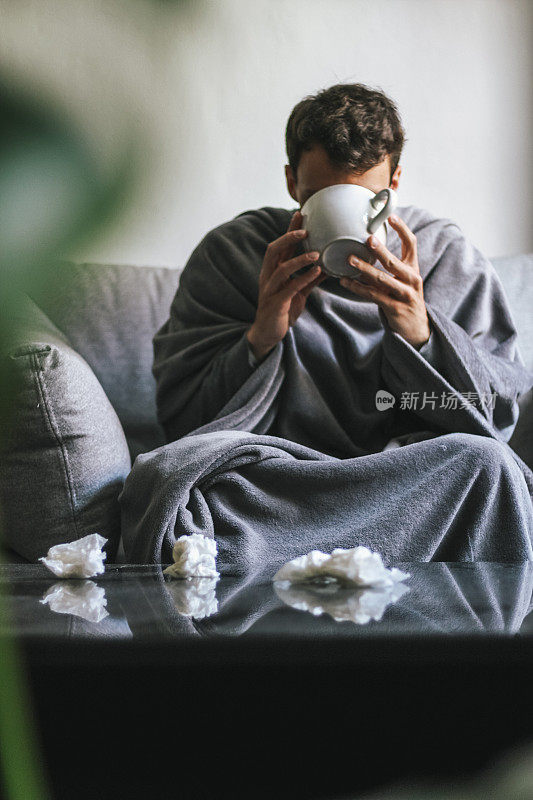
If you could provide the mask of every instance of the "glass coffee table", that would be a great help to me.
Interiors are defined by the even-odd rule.
[[[533,740],[533,718],[530,685],[533,661],[533,563],[409,563],[394,564],[411,575],[395,592],[272,584],[270,575],[223,576],[217,581],[182,581],[165,577],[162,566],[108,565],[104,574],[88,581],[58,580],[43,566],[28,563],[0,568],[0,587],[9,603],[11,618],[3,622],[1,636],[16,635],[24,655],[37,721],[57,797],[266,797],[347,798],[409,780],[430,778],[449,781],[484,767],[507,748]]]

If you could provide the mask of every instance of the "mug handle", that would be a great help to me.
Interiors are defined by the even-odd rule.
[[[386,195],[387,201],[382,210],[369,220],[367,227],[367,232],[372,235],[377,229],[387,218],[394,209],[396,205],[396,195],[393,189],[387,188],[377,193],[370,201],[371,206],[375,209],[378,204]]]

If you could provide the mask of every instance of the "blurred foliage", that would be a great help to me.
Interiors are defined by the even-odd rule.
[[[53,271],[52,262],[72,247],[89,240],[113,219],[132,192],[136,178],[136,167],[140,154],[140,143],[135,140],[124,143],[122,159],[111,178],[103,175],[94,155],[67,120],[40,98],[32,96],[27,89],[0,80],[0,101],[2,109],[0,124],[0,203],[3,210],[0,220],[0,278],[3,284],[23,289],[36,282],[47,279],[45,267]]]
[[[58,260],[67,257],[72,250],[88,243],[117,217],[132,195],[139,176],[143,145],[138,133],[123,144],[120,158],[111,175],[103,173],[101,161],[51,97],[38,96],[29,88],[0,76],[0,425],[0,450],[13,413],[12,388],[6,378],[6,346],[11,328],[16,322],[17,295],[44,287],[50,292],[59,276],[56,267]],[[3,632],[0,665],[0,752],[1,776],[6,796],[12,800],[45,800],[50,797],[42,761],[39,757],[38,737],[32,721],[24,667],[16,641],[4,635],[9,628],[9,611],[0,592],[0,625]],[[144,0],[156,8],[185,5],[184,0]],[[0,566],[2,559],[2,523],[0,510]]]
[[[13,413],[13,389],[6,378],[6,346],[12,326],[16,323],[17,295],[44,287],[51,292],[59,276],[56,267],[58,260],[66,257],[75,248],[83,247],[115,219],[133,194],[138,178],[144,144],[138,134],[122,143],[121,156],[111,174],[104,174],[101,162],[53,98],[35,94],[29,87],[0,77],[0,429],[0,450]],[[0,622],[3,632],[0,666],[0,750],[1,776],[6,796],[14,800],[44,800],[50,796],[42,761],[39,757],[38,736],[32,722],[24,667],[16,641],[4,635],[9,628],[9,611],[0,592]],[[150,0],[154,8],[172,5],[170,1]],[[0,566],[2,559],[2,523],[0,510]]]
[[[142,144],[139,140],[125,141],[121,158],[111,177],[104,175],[96,158],[68,120],[44,98],[33,96],[29,90],[0,79],[0,232],[0,450],[13,413],[13,390],[8,381],[6,344],[16,319],[17,296],[45,284],[53,292],[57,261],[73,248],[84,244],[111,222],[129,198],[135,185]],[[39,756],[38,735],[33,723],[24,665],[16,641],[4,635],[10,629],[8,608],[0,592],[0,624],[2,631],[2,657],[0,661],[0,744],[1,772],[6,796],[12,800],[44,800],[51,796],[46,784],[44,765]],[[0,565],[2,535],[0,510]]]
[[[53,285],[58,276],[57,261],[72,249],[90,241],[113,221],[132,193],[137,183],[142,144],[137,138],[124,143],[121,159],[111,176],[104,174],[94,155],[68,120],[45,99],[32,96],[29,90],[0,80],[0,101],[2,112],[0,123],[0,274],[0,352],[13,322],[17,294],[46,286],[53,292]],[[3,383],[0,438],[8,423],[11,406],[9,387],[5,382],[4,358],[0,361],[0,379]]]

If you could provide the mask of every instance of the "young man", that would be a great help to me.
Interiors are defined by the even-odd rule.
[[[169,318],[153,338],[158,415],[169,444],[138,459],[121,495],[126,555],[133,560],[170,560],[176,525],[184,533],[200,530],[217,538],[221,571],[240,572],[316,550],[365,544],[391,560],[521,560],[533,558],[533,474],[507,444],[518,419],[518,399],[533,383],[518,354],[515,329],[500,282],[487,258],[465,238],[458,225],[415,206],[403,206],[391,218],[388,245],[375,244],[376,256],[390,274],[361,261],[362,281],[338,279],[320,273],[315,254],[304,253],[300,209],[263,208],[246,212],[210,231],[194,251],[182,273]],[[398,190],[404,133],[395,104],[383,93],[361,84],[340,84],[303,99],[292,111],[286,129],[288,191],[299,205],[320,188],[339,183],[355,183],[377,192],[388,186]]]

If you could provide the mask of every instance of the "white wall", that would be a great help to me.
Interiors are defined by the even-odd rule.
[[[137,0],[2,0],[0,65],[55,90],[92,141],[109,159],[121,150],[124,133],[142,127],[149,139],[142,167],[143,181],[129,208],[107,236],[74,257],[121,263],[180,265],[206,231],[246,209],[267,205],[294,207],[284,182],[284,129],[290,110],[303,96],[337,82],[359,81],[384,89],[398,104],[408,139],[402,160],[403,172],[399,190],[401,204],[415,204],[457,221],[470,239],[490,257],[533,250],[533,149],[531,145],[533,106],[533,3],[529,0],[236,0],[145,3]]]

